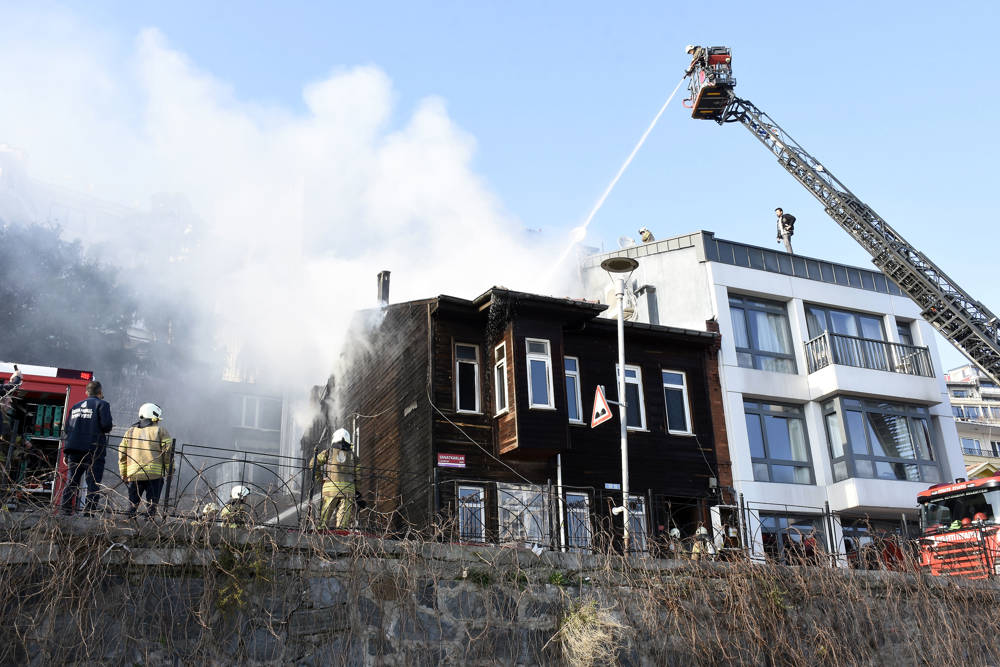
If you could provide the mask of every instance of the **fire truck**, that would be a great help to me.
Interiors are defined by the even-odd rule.
[[[772,119],[750,101],[735,96],[731,49],[723,46],[705,48],[699,62],[694,63],[689,84],[690,98],[684,101],[693,119],[712,120],[719,124],[738,123],[750,132],[791,176],[821,203],[826,213],[872,255],[872,262],[921,308],[921,316],[989,377],[1000,385],[1000,318],[971,296],[918,249],[914,247]],[[1000,514],[1000,475],[986,479],[939,484],[918,495],[922,524],[921,561],[932,574],[979,578],[995,576]]]
[[[1000,553],[1000,475],[986,478],[935,485],[918,494],[921,520],[920,563],[923,570],[935,576],[956,576],[973,579],[992,578],[1000,573],[997,557]]]
[[[86,384],[93,379],[93,373],[89,371],[19,364],[23,379],[20,384],[0,393],[0,410],[4,411],[0,435],[0,496],[8,506],[50,504],[58,501],[66,478],[66,467],[61,448],[66,418],[72,405],[86,398]],[[14,371],[13,363],[0,362],[0,385],[8,383]]]

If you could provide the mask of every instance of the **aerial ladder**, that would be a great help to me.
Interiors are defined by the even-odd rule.
[[[821,163],[811,155],[769,116],[749,101],[736,96],[732,91],[736,83],[731,74],[731,53],[727,47],[708,47],[701,62],[694,63],[690,84],[691,98],[685,101],[694,118],[714,120],[720,124],[739,122],[777,158],[779,164],[824,205],[825,212],[871,254],[873,263],[921,308],[921,316],[996,383],[1000,384],[1000,323],[995,315],[980,302],[972,297],[928,258],[909,243],[868,205],[855,195]]]

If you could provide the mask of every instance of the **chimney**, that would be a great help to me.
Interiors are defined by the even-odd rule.
[[[379,306],[385,308],[389,303],[390,270],[384,270],[379,273],[377,278],[378,286],[378,298]]]

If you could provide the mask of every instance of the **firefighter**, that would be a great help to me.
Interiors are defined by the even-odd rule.
[[[355,504],[357,468],[357,459],[352,448],[350,434],[346,429],[340,428],[333,434],[330,448],[318,453],[310,462],[310,468],[314,470],[314,475],[322,478],[322,502],[320,518],[320,528],[329,528],[330,518],[334,517],[333,527],[343,529],[350,528]]]
[[[72,514],[75,509],[77,496],[82,478],[86,475],[88,489],[85,511],[89,514],[98,509],[100,494],[98,487],[103,477],[107,440],[107,435],[113,426],[109,403],[104,400],[101,382],[91,381],[85,387],[87,398],[73,405],[66,426],[66,437],[63,450],[68,469],[67,482],[61,498],[61,506],[64,514]]]
[[[13,372],[8,381],[0,386],[0,394],[5,395],[12,393],[12,391],[21,385],[22,381],[22,373],[15,363],[13,366]]]
[[[794,225],[796,218],[790,214],[785,214],[781,208],[776,208],[775,211],[777,218],[777,243],[784,243],[786,250],[789,254],[793,254],[791,242],[791,238],[794,232]]]
[[[126,482],[131,506],[128,516],[135,516],[144,495],[149,505],[147,516],[154,517],[166,475],[170,473],[172,466],[172,440],[170,435],[160,422],[162,417],[162,409],[154,403],[144,403],[139,410],[139,420],[127,430],[120,444],[119,469],[122,480]]]
[[[649,243],[655,241],[655,239],[653,235],[647,227],[643,226],[638,231],[638,232],[643,243]]]
[[[686,45],[685,52],[691,56],[692,60],[685,72],[685,76],[690,76],[700,63],[703,68],[707,68],[708,62],[706,49],[697,45]]]
[[[692,546],[691,556],[692,560],[711,559],[716,555],[716,548],[709,536],[709,532],[705,526],[699,525],[695,533],[695,540]]]
[[[230,496],[230,501],[226,503],[219,514],[219,518],[230,527],[248,526],[254,524],[252,510],[247,501],[250,494],[250,489],[242,485],[237,485],[231,489]]]

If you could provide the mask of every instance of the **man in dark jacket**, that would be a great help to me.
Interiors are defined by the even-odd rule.
[[[777,218],[777,243],[784,243],[786,250],[789,254],[793,254],[791,242],[791,238],[794,232],[794,226],[796,219],[793,215],[784,213],[781,208],[776,208],[775,211]]]
[[[101,382],[91,381],[86,387],[87,398],[72,406],[66,428],[66,438],[64,446],[64,454],[68,469],[67,482],[62,495],[61,504],[64,514],[73,514],[81,480],[86,475],[88,492],[86,498],[85,512],[89,514],[98,509],[100,494],[98,486],[103,476],[107,441],[107,435],[113,426],[109,403],[104,401]]]

